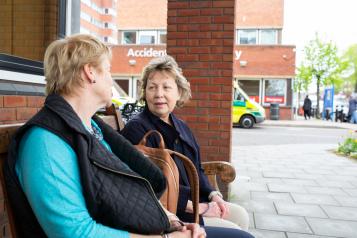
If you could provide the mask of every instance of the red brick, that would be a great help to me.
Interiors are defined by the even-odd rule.
[[[211,64],[211,67],[217,69],[231,69],[233,68],[233,64],[230,62],[215,62]]]
[[[187,49],[183,47],[174,47],[170,48],[170,54],[176,54],[174,55],[179,54],[183,54],[187,53]],[[182,65],[181,66],[182,68]]]
[[[200,130],[204,129],[202,130],[208,130],[208,123],[193,123],[192,125],[193,129],[202,129]]]
[[[210,98],[209,94],[205,93],[195,93],[193,97],[194,99],[201,100],[209,100]]]
[[[218,146],[216,145],[222,146],[226,145],[230,143],[230,140],[226,139],[210,139],[209,141],[209,145]],[[221,146],[220,148],[222,148]]]
[[[199,55],[193,54],[180,54],[176,56],[176,59],[179,61],[198,61],[199,59]]]
[[[200,85],[199,88],[200,91],[203,92],[221,92],[221,87],[218,85],[210,86],[212,85]]]
[[[188,37],[188,33],[186,32],[172,32],[170,36],[171,38],[180,39],[184,39]]]
[[[4,107],[25,107],[27,104],[26,96],[9,95],[5,95],[3,101],[4,99]]]
[[[212,1],[190,1],[190,8],[210,8],[212,5]]]
[[[176,46],[200,46],[200,41],[197,39],[189,39],[191,40],[185,39],[178,39],[176,43]]]
[[[204,78],[199,78],[193,77],[195,78],[190,78],[189,82],[192,84],[199,85],[199,84],[208,85],[209,81],[209,79],[207,78],[202,77]]]
[[[181,25],[177,25],[177,31],[200,31],[200,25],[198,24],[179,24]]]
[[[196,16],[200,15],[200,9],[179,9],[178,11],[178,15],[181,16]]]
[[[220,7],[233,8],[234,10],[235,2],[236,1],[213,1],[213,7],[217,8]]]
[[[195,48],[190,48],[189,51],[189,53],[198,54],[208,54],[210,52],[210,48],[208,47],[193,47]]]
[[[176,32],[178,28],[178,26],[176,25],[168,25],[167,27],[167,31],[170,32]]]
[[[209,110],[209,114],[212,115],[228,115],[226,114],[230,113],[230,111],[226,109],[218,108],[210,108]]]
[[[28,96],[27,99],[27,106],[30,107],[43,107],[45,99],[45,97],[37,96]]]
[[[198,25],[201,32],[202,31],[222,31],[224,27],[223,25],[219,24],[211,24],[207,25],[203,24],[205,25]]]
[[[218,39],[201,39],[200,41],[200,45],[203,46],[217,46],[222,45],[223,41],[224,40]]]
[[[234,32],[230,31],[222,31],[218,32],[212,32],[212,38],[215,39],[231,39],[229,38],[233,39],[234,37]]]
[[[228,108],[232,107],[232,101],[220,101],[221,103],[221,108]]]
[[[235,13],[235,9],[233,8],[224,8],[223,12],[224,10],[224,15],[234,15]]]
[[[209,32],[190,32],[189,34],[189,38],[192,39],[210,39],[211,37],[211,33]]]
[[[197,61],[198,62],[193,62],[187,65],[185,68],[189,69],[193,69],[208,68],[210,67],[210,63],[209,62],[205,62]],[[190,53],[192,53],[191,51]],[[182,67],[182,64],[181,65]]]
[[[220,54],[208,54],[206,55],[200,55],[199,58],[200,61],[222,61],[223,56]]]
[[[226,31],[234,32],[235,27],[233,23],[231,24],[224,24],[223,28],[225,32]]]
[[[220,102],[218,101],[199,101],[198,104],[199,107],[204,107],[213,108],[218,107],[220,106]]]
[[[189,2],[177,1],[168,1],[168,9],[174,9],[178,8],[176,9],[188,8],[189,6]]]
[[[171,17],[176,17],[177,15],[177,10],[168,10],[167,13],[168,18]]]
[[[228,85],[232,85],[232,79],[231,79],[224,77],[214,77],[216,78],[212,78],[210,81],[211,84]]]
[[[3,100],[3,96],[0,96],[0,107],[3,107],[4,105]]]
[[[214,16],[213,19],[212,23],[229,23],[233,24],[234,22],[234,15],[230,15],[232,16]]]
[[[210,16],[219,15],[223,15],[223,9],[217,8],[208,8],[206,9],[201,9],[201,13],[199,13],[203,16],[207,15]]]
[[[19,120],[27,120],[31,118],[31,117],[37,113],[37,108],[17,108],[16,115],[16,119]]]
[[[189,17],[189,23],[193,24],[194,23],[211,23],[211,19],[212,21],[211,17],[207,16],[197,16],[193,17]]]
[[[16,120],[16,109],[14,108],[0,108],[0,121],[5,121]]]

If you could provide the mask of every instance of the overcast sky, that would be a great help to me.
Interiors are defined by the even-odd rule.
[[[332,40],[337,46],[341,53],[351,44],[357,44],[357,0],[284,0],[285,9],[284,14],[283,44],[291,44],[296,45],[297,61],[297,66],[302,58],[302,51],[304,47],[310,40],[314,38],[315,32],[318,32],[320,37],[327,41]]]

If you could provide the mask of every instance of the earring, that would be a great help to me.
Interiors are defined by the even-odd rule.
[[[92,83],[95,84],[96,82],[96,80],[93,80]]]

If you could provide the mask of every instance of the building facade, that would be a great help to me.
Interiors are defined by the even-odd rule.
[[[292,80],[295,74],[295,46],[282,45],[282,34],[284,14],[284,0],[278,0],[265,1],[261,0],[236,0],[235,17],[235,38],[233,68],[233,80],[237,80],[242,89],[253,99],[265,107],[269,118],[270,103],[278,103],[280,107],[280,119],[292,119]],[[113,47],[113,61],[112,71],[114,80],[132,97],[137,98],[140,84],[138,80],[144,65],[153,57],[166,54],[167,0],[143,0],[135,3],[129,0],[120,0],[118,4],[118,45]],[[177,29],[176,35],[177,41],[183,40],[187,37],[183,29]],[[204,34],[198,30],[196,34]]]
[[[117,35],[117,16],[118,12],[117,5],[117,0],[80,0],[82,1],[67,0],[66,3],[67,21],[70,21],[70,24],[66,24],[67,29],[66,30],[67,35],[78,32],[83,33],[90,34],[95,36],[104,42],[111,44],[117,44],[118,40]]]

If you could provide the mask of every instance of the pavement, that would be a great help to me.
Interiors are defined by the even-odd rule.
[[[231,186],[229,197],[230,201],[241,205],[246,208],[250,216],[250,232],[257,238],[357,238],[357,160],[346,158],[335,154],[331,151],[336,148],[336,144],[281,144],[277,145],[262,145],[232,146],[232,161],[237,171],[237,177]],[[260,126],[334,127],[357,130],[357,125],[317,120],[304,120],[300,118],[293,121],[266,121]]]
[[[261,126],[278,126],[299,127],[303,127],[324,128],[340,128],[344,129],[357,130],[357,124],[353,124],[344,122],[344,123],[339,122],[329,121],[313,118],[306,120],[305,121],[304,117],[297,116],[294,120],[266,120],[262,123],[256,125]]]

